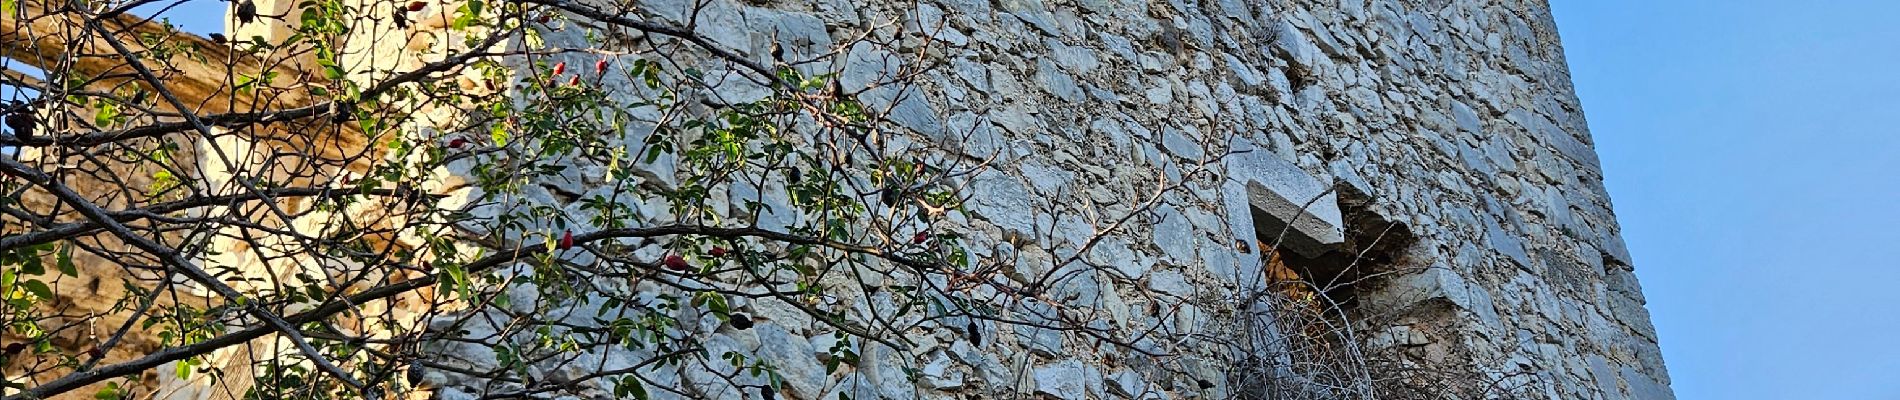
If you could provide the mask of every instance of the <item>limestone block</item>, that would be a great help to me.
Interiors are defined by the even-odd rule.
[[[1311,175],[1294,164],[1261,151],[1229,155],[1224,161],[1229,180],[1245,183],[1245,196],[1260,215],[1285,223],[1288,236],[1279,239],[1287,248],[1305,253],[1316,254],[1344,241],[1344,225],[1337,198],[1330,185]],[[1257,234],[1265,240],[1274,240],[1283,229],[1256,219]]]
[[[1103,380],[1099,369],[1086,365],[1077,359],[1069,359],[1054,363],[1036,367],[1033,373],[1035,380],[1037,393],[1065,400],[1079,400],[1099,396]]]
[[[1034,202],[1028,189],[1018,178],[993,171],[986,171],[976,177],[973,186],[977,191],[985,194],[971,199],[970,209],[1000,228],[1025,234],[1035,234],[1034,224],[1035,216]]]

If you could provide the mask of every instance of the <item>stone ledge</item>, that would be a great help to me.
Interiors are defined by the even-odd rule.
[[[1344,241],[1344,225],[1336,194],[1330,185],[1308,173],[1292,163],[1265,152],[1256,151],[1230,155],[1224,162],[1231,180],[1245,183],[1247,198],[1254,209],[1256,233],[1263,238],[1275,238],[1285,225],[1288,237],[1281,239],[1284,247],[1311,256],[1315,256]]]

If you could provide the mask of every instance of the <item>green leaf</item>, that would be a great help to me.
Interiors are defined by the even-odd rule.
[[[510,135],[504,128],[502,125],[497,124],[491,128],[491,138],[495,146],[499,147],[506,146],[508,140]]]
[[[123,393],[116,382],[108,382],[106,386],[95,393],[94,398],[101,400],[117,400],[123,398]]]
[[[31,255],[23,259],[19,269],[20,276],[36,276],[45,274],[45,270],[39,255],[29,252]]]
[[[709,309],[713,312],[715,316],[722,320],[728,320],[730,317],[730,310],[726,299],[720,295],[715,293],[710,296],[708,303]]]
[[[62,274],[74,277],[79,277],[78,272],[72,258],[72,246],[68,245],[61,247],[56,256],[56,267]]]
[[[659,146],[655,146],[650,148],[644,162],[650,164],[656,162],[659,157],[662,153],[663,149]]]
[[[321,69],[326,78],[332,80],[342,80],[348,74],[339,66],[335,65],[323,65]]]
[[[47,284],[39,280],[27,280],[21,283],[24,289],[33,294],[43,299],[50,300],[54,298],[54,294]]]
[[[649,399],[650,396],[638,376],[629,375],[622,378],[620,384],[616,386],[615,390],[618,397],[645,400]]]
[[[118,121],[119,111],[115,103],[101,101],[95,115],[95,125],[104,126],[111,126]]]
[[[479,0],[473,0],[466,3],[458,10],[458,14],[451,24],[451,27],[456,30],[463,30],[480,22],[479,18],[484,8],[484,3]]]
[[[241,93],[251,93],[257,82],[256,77],[244,74],[239,74],[236,80],[236,90]]]
[[[450,284],[455,292],[459,293],[465,300],[474,298],[470,287],[472,286],[468,279],[466,272],[459,263],[448,263],[444,269],[450,277]]]

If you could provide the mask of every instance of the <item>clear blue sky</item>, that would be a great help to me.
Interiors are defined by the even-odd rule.
[[[1551,0],[1575,82],[1604,165],[1608,187],[1643,284],[1675,390],[1680,399],[1900,399],[1900,260],[1900,111],[1900,0],[1719,0],[1691,1],[1617,0]]]

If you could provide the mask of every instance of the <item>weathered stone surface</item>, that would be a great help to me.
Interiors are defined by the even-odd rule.
[[[1033,373],[1036,384],[1036,392],[1040,394],[1066,400],[1079,400],[1098,396],[1102,382],[1100,370],[1089,366],[1076,359],[1067,359],[1052,364],[1036,367]]]
[[[972,209],[979,215],[1001,228],[1027,234],[1035,232],[1034,226],[1033,203],[1030,193],[1018,178],[995,172],[986,172],[976,178],[974,189],[986,194],[972,199]]]
[[[1529,267],[1534,265],[1522,241],[1518,236],[1506,231],[1495,221],[1487,217],[1480,217],[1483,221],[1487,241],[1490,247],[1514,261],[1518,266]]]
[[[1145,395],[1153,395],[1149,392],[1147,383],[1137,372],[1126,370],[1111,373],[1107,378],[1106,390],[1110,393],[1125,399],[1143,399]]]
[[[1635,369],[1625,366],[1621,374],[1629,389],[1628,399],[1644,399],[1671,400],[1675,398],[1672,391],[1665,385],[1658,382],[1651,376]]]
[[[1159,219],[1154,226],[1155,235],[1154,241],[1160,248],[1163,255],[1171,261],[1178,263],[1185,263],[1193,261],[1197,253],[1195,249],[1195,240],[1193,228],[1183,215],[1174,206],[1162,205],[1156,209],[1155,216]]]
[[[946,356],[940,355],[923,366],[920,371],[922,382],[926,388],[940,390],[952,390],[962,387],[964,383],[964,374],[962,370],[954,367],[950,358]]]
[[[1179,297],[1184,297],[1192,293],[1193,289],[1192,285],[1186,281],[1185,277],[1177,271],[1169,270],[1163,270],[1150,275],[1147,288],[1159,293]]]
[[[753,328],[758,339],[758,357],[773,361],[789,390],[788,393],[798,396],[815,396],[821,393],[826,376],[822,366],[808,361],[816,349],[803,337],[792,334],[775,324],[763,324]]]
[[[1061,326],[1057,309],[1043,303],[1025,303],[1014,316],[1031,324],[1014,328],[1018,336],[1018,340],[1026,345],[1029,350],[1045,356],[1056,356],[1064,351],[1063,336],[1059,331],[1047,327]]]
[[[1320,56],[1318,48],[1291,22],[1283,21],[1271,27],[1274,40],[1272,44],[1276,50],[1285,56],[1287,60],[1300,67],[1311,68]]]
[[[1475,134],[1483,133],[1482,121],[1473,109],[1469,106],[1462,102],[1456,101],[1452,101],[1452,114],[1459,127],[1466,133]]]
[[[1272,240],[1283,231],[1293,235],[1279,239],[1296,250],[1312,253],[1324,251],[1344,240],[1344,222],[1338,207],[1337,197],[1330,186],[1293,164],[1264,152],[1254,152],[1231,155],[1225,160],[1230,179],[1246,182],[1247,197],[1256,210],[1279,221],[1280,225],[1260,225],[1266,221],[1256,220],[1257,233]]]
[[[965,209],[946,211],[933,228],[955,228],[971,258],[962,267],[997,266],[994,280],[1036,287],[1055,303],[1020,299],[986,286],[957,295],[997,314],[909,316],[917,324],[888,334],[916,342],[912,349],[845,341],[863,361],[826,374],[836,329],[788,305],[757,300],[742,307],[769,322],[735,333],[695,310],[682,330],[708,335],[707,346],[768,359],[784,379],[787,398],[1000,398],[1031,393],[1054,398],[1225,398],[1236,356],[1206,352],[1222,339],[1275,331],[1236,332],[1232,319],[1262,310],[1235,300],[1265,290],[1263,244],[1310,258],[1377,253],[1374,278],[1355,287],[1356,307],[1397,309],[1394,325],[1366,327],[1377,344],[1466,357],[1433,367],[1494,372],[1500,364],[1538,372],[1513,378],[1509,398],[1671,399],[1656,337],[1616,223],[1582,116],[1567,83],[1547,10],[1540,4],[1388,0],[1330,5],[1293,1],[929,0],[899,5],[820,0],[779,2],[648,0],[641,9],[662,21],[695,26],[709,41],[758,61],[774,39],[792,57],[821,59],[795,67],[811,75],[836,72],[841,87],[854,92],[918,72],[908,84],[866,89],[857,99],[896,128],[886,146],[943,146],[928,158],[967,168],[950,180],[967,184]],[[597,194],[632,207],[642,223],[675,220],[664,200],[606,190],[599,165],[577,165],[576,172],[531,185],[515,201],[588,215],[563,197]],[[948,283],[944,273],[828,281],[831,288],[878,287],[883,293],[857,298],[825,295],[811,304],[847,310],[844,318],[859,324],[896,305],[890,286]],[[785,229],[808,217],[790,212],[783,182],[722,187],[710,206],[736,216],[747,199],[774,206],[755,216],[761,229]],[[696,92],[711,106],[759,100],[771,92],[729,63],[707,62]],[[683,368],[655,381],[729,399],[741,391],[718,380],[721,370]],[[466,366],[492,367],[493,349],[450,341],[431,348]],[[680,185],[672,155],[638,167],[642,184]],[[646,108],[629,110],[640,122],[616,139],[628,148],[642,144],[662,115]],[[475,396],[482,386],[429,370],[440,397]],[[1172,362],[1166,369],[1091,335],[1104,332]],[[550,45],[582,47],[583,34],[550,32]],[[652,97],[629,83],[608,88],[618,100]],[[652,260],[668,250],[643,241],[631,255]],[[625,365],[646,355],[599,353],[604,364]],[[493,220],[502,210],[480,205],[469,211],[478,220]],[[476,194],[464,188],[448,201],[469,205]],[[539,376],[580,376],[578,370],[551,368]],[[1180,188],[1149,202],[1157,185]],[[467,176],[471,161],[442,172]],[[470,335],[493,334],[494,326],[475,326]],[[928,37],[939,47],[910,48]],[[446,181],[423,186],[452,191]]]
[[[1083,100],[1084,93],[1073,77],[1061,70],[1050,59],[1046,58],[1038,61],[1036,80],[1041,82],[1049,93],[1064,101],[1075,102]]]

